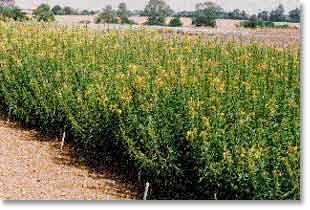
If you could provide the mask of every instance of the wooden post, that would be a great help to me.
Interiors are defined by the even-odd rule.
[[[61,149],[62,152],[63,150],[63,148],[65,141],[66,132],[64,130],[62,138],[61,146],[60,150]]]
[[[149,182],[146,182],[145,189],[144,193],[143,200],[147,200],[147,197],[149,189],[149,184],[150,186]]]

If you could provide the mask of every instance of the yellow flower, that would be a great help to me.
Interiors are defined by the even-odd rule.
[[[298,148],[297,146],[294,146],[291,144],[288,145],[287,154],[290,156],[297,154],[299,149]]]
[[[210,123],[208,117],[203,117],[203,121],[204,129],[209,130],[211,128]]]
[[[266,107],[269,111],[269,116],[273,117],[276,113],[277,111],[277,106],[274,100],[271,99],[266,105]]]
[[[128,89],[124,91],[120,97],[121,100],[124,105],[128,105],[132,100],[132,96],[130,91]]]
[[[138,66],[133,64],[130,64],[128,70],[129,68],[129,73],[132,75],[136,75],[138,71]]]
[[[197,128],[195,128],[187,132],[186,139],[190,142],[192,142],[197,136],[197,132],[198,132]]]
[[[138,76],[134,79],[134,83],[133,81],[135,88],[138,90],[136,91],[143,92],[146,87],[146,82],[145,78],[141,76]]]
[[[117,104],[114,104],[110,106],[111,111],[112,111],[117,114],[120,115],[122,114],[122,110],[119,108]]]
[[[273,172],[273,176],[278,177],[284,176],[283,175],[283,173],[282,172],[278,170],[274,170]]]
[[[124,81],[126,77],[123,73],[121,73],[116,76],[116,80],[120,81]]]
[[[223,157],[224,161],[228,163],[232,163],[232,159],[231,152],[226,148],[225,148],[223,153]]]
[[[289,101],[288,99],[288,103],[290,107],[294,109],[298,109],[299,107],[299,105],[294,101],[290,99]]]
[[[225,85],[223,81],[218,77],[214,77],[216,78],[212,78],[210,81],[210,82],[214,88],[220,92],[220,93],[224,93],[225,91]]]

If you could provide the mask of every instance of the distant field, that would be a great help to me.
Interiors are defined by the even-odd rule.
[[[70,16],[56,16],[56,21],[60,23],[69,24],[76,24],[82,22],[80,21],[88,20],[92,22],[94,22],[95,16],[94,16],[72,15]],[[229,30],[236,29],[240,22],[239,20],[218,19],[217,22],[217,28]],[[134,17],[130,17],[130,19],[139,25],[143,25],[147,20],[147,17],[133,16]],[[183,24],[183,27],[189,27],[193,28],[194,27],[192,24],[192,19],[190,18],[182,17],[181,20]],[[283,22],[281,23],[275,23],[279,25],[288,24],[290,28],[291,27],[295,27],[299,28],[301,24],[297,23],[287,23]],[[166,19],[166,23],[169,23],[172,18],[173,17],[170,17]]]
[[[183,23],[183,27],[173,28],[169,27],[153,26],[144,26],[142,27],[158,30],[167,30],[167,29],[181,33],[193,35],[196,34],[201,34],[207,39],[216,37],[215,38],[224,40],[228,40],[235,39],[240,40],[245,43],[249,43],[254,40],[264,44],[271,45],[275,44],[282,47],[288,47],[289,45],[298,44],[300,41],[300,23],[275,23],[278,24],[288,24],[290,28],[286,29],[248,29],[237,27],[241,24],[239,20],[235,20],[217,19],[217,28],[199,27],[193,27],[192,23],[191,18],[181,18]],[[95,16],[56,16],[56,23],[60,25],[65,25],[69,26],[76,25],[80,25],[82,20],[83,21],[87,20],[91,22],[88,27],[93,30],[100,31],[104,31],[108,29],[115,29],[120,30],[132,28],[133,29],[141,29],[141,25],[146,22],[147,18],[145,17],[132,17],[130,18],[139,25],[128,26],[130,25],[108,24],[93,24]],[[167,23],[172,18],[167,18]]]

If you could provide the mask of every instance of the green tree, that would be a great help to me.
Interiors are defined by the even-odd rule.
[[[53,14],[56,15],[64,15],[64,10],[61,6],[57,5],[53,7],[52,10]]]
[[[261,27],[259,28],[268,27],[275,27],[275,24],[273,22],[269,21],[265,21],[257,17],[259,16],[255,15],[252,15],[249,19],[248,21],[245,21],[241,23],[241,27],[242,26],[246,28],[256,28]]]
[[[148,15],[148,20],[146,24],[149,25],[165,25],[165,18],[173,14],[173,10],[162,0],[150,0],[146,6],[144,10],[144,13],[147,17]]]
[[[67,15],[77,15],[78,14],[77,10],[74,9],[74,8],[67,6],[65,6],[64,9],[64,14]]]
[[[289,14],[289,20],[293,22],[300,22],[301,16],[301,10],[298,8],[295,9],[290,11]]]
[[[259,23],[259,21],[256,15],[252,15],[249,20],[249,21],[244,22],[243,26],[247,28],[257,28]]]
[[[194,25],[199,26],[208,26],[215,27],[216,25],[216,19],[220,17],[223,13],[223,9],[218,5],[216,3],[210,2],[204,2],[206,3],[201,3],[196,5],[196,10],[194,14],[193,23]]]
[[[129,20],[130,12],[127,8],[127,7],[126,3],[122,2],[124,3],[120,3],[118,7],[117,14],[120,20],[120,23],[123,24],[132,24],[132,21]]]
[[[231,19],[242,19],[242,17],[241,10],[239,9],[235,9],[231,12],[229,12],[228,17]]]
[[[28,18],[26,16],[18,7],[6,7],[0,6],[0,19],[12,19],[16,21],[22,21]]]
[[[276,9],[271,11],[270,14],[270,21],[277,22],[282,22],[286,21],[285,14],[285,10],[283,5],[281,3]]]
[[[98,24],[101,23],[118,23],[118,20],[116,12],[114,11],[111,5],[107,5],[103,10],[97,17],[95,22]]]
[[[42,4],[34,10],[33,13],[34,18],[38,20],[39,21],[53,21],[55,20],[54,15],[49,5],[47,4]]]
[[[81,11],[80,14],[81,15],[91,15],[91,11],[90,11],[86,9],[85,9]]]
[[[248,20],[249,18],[249,14],[247,14],[247,13],[244,9],[241,13],[242,20]]]
[[[258,16],[258,19],[265,21],[269,21],[269,12],[267,11],[261,11],[263,12],[259,12],[257,18]]]

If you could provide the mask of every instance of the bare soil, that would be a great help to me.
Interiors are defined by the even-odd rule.
[[[0,200],[122,200],[135,199],[137,196],[137,191],[135,186],[106,169],[99,172],[93,171],[82,163],[76,165],[76,160],[72,160],[72,158],[70,146],[66,145],[62,153],[60,150],[60,142],[55,139],[50,139],[41,135],[36,131],[22,129],[14,124],[5,122],[0,119]]]

